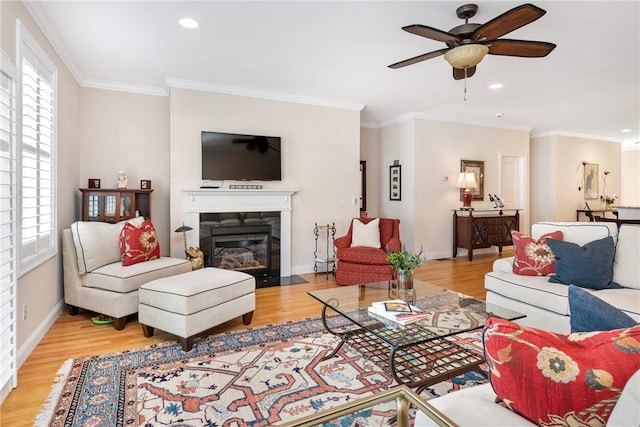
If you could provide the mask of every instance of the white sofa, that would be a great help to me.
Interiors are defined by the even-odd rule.
[[[496,260],[491,271],[485,275],[486,301],[523,313],[528,316],[518,322],[525,325],[566,334],[570,333],[570,316],[568,300],[568,286],[549,282],[547,277],[520,276],[512,273],[513,257]],[[616,244],[613,281],[625,287],[621,289],[608,289],[592,291],[600,298],[617,307],[640,323],[640,225],[622,224],[619,230],[614,222],[543,222],[532,225],[531,236],[535,239],[552,231],[559,230],[563,231],[563,240],[583,245],[590,241],[612,236]],[[494,402],[496,397],[490,383],[453,392],[428,402],[461,426],[533,426],[530,421]],[[627,383],[608,421],[610,426],[640,426],[640,370]],[[434,425],[420,412],[416,417],[415,426]]]
[[[494,261],[493,270],[485,275],[486,301],[527,315],[519,321],[520,324],[565,334],[570,333],[570,317],[567,285],[548,282],[548,277],[515,275],[512,270],[514,257],[507,257]],[[563,240],[581,245],[591,241],[609,236],[613,237],[616,247],[613,269],[613,281],[624,287],[620,289],[606,289],[593,291],[599,298],[620,309],[640,323],[640,225],[621,224],[619,231],[615,223],[609,222],[540,222],[532,225],[531,236],[535,239],[552,231],[559,230],[563,231]]]
[[[427,401],[433,406],[459,426],[488,427],[508,427],[535,426],[536,424],[495,402],[496,395],[489,383],[464,389]],[[628,381],[610,415],[607,425],[613,427],[640,426],[640,374],[639,369]],[[414,427],[436,426],[424,413],[417,412]]]
[[[120,261],[119,234],[126,221],[115,224],[79,221],[72,224],[70,229],[63,230],[62,238],[64,283],[64,297],[70,313],[74,315],[81,308],[112,317],[117,331],[125,327],[127,316],[138,312],[138,286],[153,280],[191,271],[191,263],[185,259],[163,257],[124,267]],[[135,224],[142,223],[143,217],[128,220]]]

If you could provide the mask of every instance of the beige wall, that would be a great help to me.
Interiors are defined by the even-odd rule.
[[[170,253],[169,243],[173,230],[169,226],[169,188],[170,184],[169,161],[169,99],[165,97],[127,93],[107,90],[84,88],[81,93],[81,119],[78,124],[81,143],[79,151],[80,164],[79,177],[81,186],[86,188],[88,178],[100,178],[102,188],[116,188],[116,175],[119,170],[125,171],[128,181],[127,188],[140,188],[140,179],[152,180],[151,207],[151,218],[158,234],[162,256]],[[80,219],[80,197],[77,193],[78,219]]]
[[[578,186],[584,187],[582,180],[582,161],[599,164],[599,177],[598,181],[599,194],[602,194],[603,184],[603,172],[606,170],[611,172],[607,179],[606,193],[610,195],[615,194],[624,197],[621,193],[621,148],[619,143],[581,137],[559,134],[551,134],[532,139],[531,149],[532,153],[531,176],[531,191],[532,205],[535,204],[535,216],[532,216],[532,221],[576,221],[576,209],[583,209],[586,200],[592,210],[602,209],[603,205],[599,199],[584,199],[584,188],[579,191]]]
[[[500,182],[499,171],[500,156],[510,156],[521,157],[528,161],[529,151],[529,135],[527,131],[492,128],[479,126],[433,121],[413,117],[380,129],[380,216],[401,218],[401,236],[403,243],[409,250],[418,251],[422,245],[427,258],[446,258],[452,255],[452,209],[461,206],[459,191],[455,186],[461,159],[485,161],[485,175],[484,179],[485,201],[476,201],[472,203],[476,208],[491,207],[486,193],[501,192],[498,186]],[[402,201],[389,201],[389,167],[394,160],[399,160],[402,167]],[[526,209],[521,212],[523,227],[528,228],[528,214]],[[459,250],[459,255],[465,255],[465,250]]]
[[[640,206],[640,148],[636,148],[632,149],[624,149],[621,153],[621,197],[618,204],[621,206]]]
[[[415,139],[415,120],[407,120],[380,128],[380,216],[383,217],[400,219],[400,234],[403,245],[410,250],[414,247],[414,237],[416,233],[414,227],[415,211],[414,213],[415,197],[413,183],[414,179]],[[389,200],[390,188],[389,176],[390,172],[389,168],[396,159],[401,166],[401,201]],[[417,242],[418,248],[421,243]]]
[[[337,235],[345,234],[351,218],[359,215],[359,204],[347,204],[349,200],[357,199],[359,192],[360,119],[358,111],[354,111],[183,89],[173,88],[170,95],[170,169],[171,173],[170,206],[171,228],[179,227],[183,219],[182,191],[201,187],[201,130],[249,134],[281,136],[282,140],[282,182],[264,182],[265,188],[292,189],[298,191],[294,196],[292,219],[292,272],[296,274],[313,271],[313,253],[314,249],[313,228],[315,223],[336,223]],[[174,256],[182,256],[182,237],[172,235],[171,252]]]
[[[450,257],[452,253],[452,210],[463,205],[459,198],[459,190],[455,187],[462,159],[484,161],[484,201],[475,201],[471,204],[477,209],[492,207],[488,198],[488,193],[503,193],[499,187],[500,156],[508,156],[521,157],[528,160],[529,152],[529,132],[522,130],[505,129],[416,119],[415,165],[415,184],[414,237],[416,250],[422,244],[428,257],[437,258]],[[528,213],[525,205],[521,207],[521,229],[528,229]],[[459,249],[458,256],[466,254],[465,250]]]
[[[69,226],[74,219],[74,199],[78,184],[78,156],[79,86],[41,32],[21,2],[3,1],[1,4],[2,50],[7,53],[11,62],[16,63],[16,19],[20,19],[57,68],[57,89],[58,93],[56,141],[57,159],[57,204],[58,234],[64,228]],[[56,256],[30,272],[18,278],[17,306],[18,308],[17,327],[18,363],[22,363],[57,317],[62,307],[63,294],[62,287],[62,250],[59,242],[58,252]],[[27,319],[22,319],[22,307],[27,304]]]
[[[382,166],[380,163],[380,155],[379,132],[379,128],[365,128],[361,128],[360,160],[366,161],[366,172],[367,214],[371,217],[379,217],[380,190],[382,175]]]

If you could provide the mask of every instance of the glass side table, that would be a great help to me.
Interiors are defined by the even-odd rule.
[[[390,420],[396,422],[397,427],[409,427],[410,423],[409,409],[412,405],[418,410],[425,414],[427,418],[431,423],[423,426],[436,426],[453,427],[458,425],[455,423],[427,402],[423,400],[413,391],[407,385],[401,385],[391,389],[313,414],[278,425],[284,427],[303,427],[320,426],[330,421],[338,421],[343,418],[350,416],[357,412],[373,408],[378,405],[396,400],[396,412]]]

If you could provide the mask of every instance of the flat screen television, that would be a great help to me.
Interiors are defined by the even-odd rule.
[[[273,181],[281,180],[281,137],[233,134],[217,132],[202,131],[202,179],[214,181],[219,180],[236,180],[245,181],[250,180]]]

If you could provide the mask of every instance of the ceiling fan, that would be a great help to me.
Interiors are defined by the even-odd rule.
[[[457,80],[470,77],[475,74],[477,64],[481,62],[486,54],[522,57],[543,57],[549,54],[557,45],[548,42],[508,39],[499,39],[504,35],[536,20],[543,16],[546,11],[532,4],[525,4],[514,8],[483,24],[469,23],[469,19],[476,15],[478,8],[477,4],[467,4],[457,8],[456,13],[459,19],[464,19],[465,23],[453,28],[448,32],[424,25],[417,24],[401,27],[407,32],[438,41],[446,42],[447,47],[427,53],[389,65],[389,68],[396,69],[410,65],[443,55],[453,68],[453,78]]]

